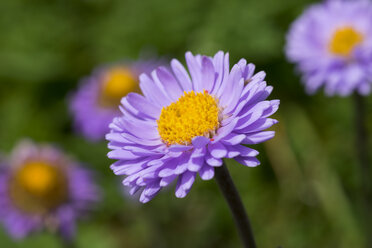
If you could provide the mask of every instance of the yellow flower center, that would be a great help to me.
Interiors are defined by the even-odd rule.
[[[351,27],[345,27],[343,28],[337,29],[334,33],[332,38],[329,44],[329,51],[334,54],[337,55],[346,57],[350,56],[351,52],[353,51],[355,47],[363,41],[363,35],[353,28]]]
[[[54,186],[54,184],[58,175],[55,169],[51,166],[43,162],[32,162],[27,164],[19,170],[18,174],[18,178],[21,185],[31,193],[37,195],[44,195],[48,193]]]
[[[10,185],[10,194],[16,205],[22,209],[29,212],[43,212],[60,204],[66,199],[67,189],[66,179],[64,173],[56,167],[42,161],[33,161],[25,164],[15,172]]]
[[[107,72],[103,79],[102,89],[100,102],[102,106],[107,107],[111,107],[118,106],[122,97],[123,97],[129,93],[138,91],[139,89],[138,81],[135,76],[130,70],[125,68],[118,67],[112,69]]]
[[[197,136],[201,136],[210,137],[214,135],[220,123],[219,118],[219,112],[218,101],[206,91],[198,93],[192,92],[184,92],[184,95],[180,97],[177,101],[162,109],[160,116],[157,122],[158,126],[158,132],[164,143],[168,145],[177,144],[186,145],[190,144],[193,138]]]

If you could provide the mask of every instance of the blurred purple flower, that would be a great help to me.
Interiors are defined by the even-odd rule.
[[[32,233],[43,229],[47,229],[58,233],[67,240],[73,239],[75,232],[75,220],[84,216],[100,198],[98,187],[94,184],[91,172],[80,167],[76,162],[72,161],[63,154],[57,149],[50,146],[38,146],[28,141],[24,141],[15,148],[12,154],[10,161],[4,163],[0,171],[0,220],[3,224],[10,235],[16,239],[21,239]]]
[[[95,141],[101,140],[108,131],[108,126],[114,117],[120,115],[118,107],[121,98],[131,92],[139,92],[138,77],[141,73],[148,73],[155,68],[160,65],[160,61],[151,60],[146,61],[132,62],[126,62],[109,65],[97,69],[89,76],[82,79],[80,87],[70,100],[70,109],[74,118],[75,128],[90,140]]]
[[[178,60],[171,60],[171,71],[164,67],[160,67],[151,73],[151,77],[142,73],[140,77],[140,87],[144,96],[135,93],[131,93],[121,100],[121,110],[123,115],[115,118],[110,125],[111,132],[105,136],[110,141],[108,147],[113,150],[108,153],[109,158],[118,160],[111,167],[115,174],[127,176],[123,184],[131,188],[129,193],[133,194],[139,190],[143,190],[139,200],[144,203],[149,201],[162,189],[178,178],[175,195],[180,198],[185,197],[190,190],[198,173],[203,180],[208,180],[214,178],[214,168],[223,165],[222,158],[233,158],[241,164],[251,167],[259,166],[259,162],[255,157],[259,152],[243,145],[256,144],[268,140],[274,136],[274,131],[263,131],[278,122],[268,117],[277,111],[279,104],[279,100],[266,101],[273,88],[264,82],[265,72],[254,73],[255,66],[242,59],[230,70],[229,63],[229,55],[219,51],[213,58],[199,55],[194,56],[187,51],[186,61],[191,77]]]
[[[307,9],[298,20],[294,22],[287,36],[287,42],[286,53],[289,60],[297,64],[299,70],[303,75],[303,80],[305,83],[307,92],[311,94],[318,90],[324,84],[326,94],[346,96],[355,91],[366,96],[371,91],[372,75],[372,4],[370,1],[358,0],[354,1],[340,0],[335,0],[313,5]]]

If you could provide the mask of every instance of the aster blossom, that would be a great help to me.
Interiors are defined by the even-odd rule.
[[[64,239],[69,240],[73,239],[75,234],[75,223],[77,219],[83,217],[91,210],[93,205],[99,201],[100,195],[99,190],[93,179],[91,171],[83,168],[76,162],[68,158],[58,149],[49,145],[37,145],[29,141],[23,141],[14,149],[10,159],[4,162],[0,169],[0,221],[13,239],[21,239],[35,232],[47,229],[53,232],[60,234]]]
[[[112,164],[111,168],[115,174],[128,176],[124,179],[123,184],[129,187],[131,195],[142,189],[140,201],[144,203],[149,201],[164,187],[177,180],[175,195],[180,198],[185,197],[191,189],[197,174],[205,181],[214,178],[214,168],[223,165],[223,158],[233,158],[241,164],[251,167],[256,167],[260,163],[256,157],[257,151],[244,145],[256,144],[268,140],[274,136],[274,131],[263,131],[278,122],[268,117],[277,111],[279,104],[279,100],[266,100],[273,88],[264,81],[265,73],[261,72],[254,74],[255,66],[242,59],[230,69],[229,62],[229,55],[220,51],[213,57],[193,55],[188,51],[185,56],[189,74],[179,61],[175,59],[171,60],[170,69],[159,67],[149,75],[141,74],[140,79],[140,87],[144,96],[132,92],[122,99],[120,108],[122,116],[116,117],[110,125],[111,132],[106,135],[111,150],[108,154],[109,158],[119,160]]]
[[[302,73],[307,92],[311,94],[315,92],[322,86],[324,86],[326,95],[336,95],[347,96],[354,92],[364,95],[369,94],[371,90],[372,74],[372,2],[363,0],[350,1],[346,0],[335,0],[313,5],[305,11],[293,24],[287,36],[287,42],[286,53],[289,60],[298,65],[298,69]]]
[[[155,68],[160,65],[160,61],[152,60],[140,60],[138,61],[130,61],[115,63],[99,67],[92,72],[92,74],[82,79],[78,90],[70,97],[70,111],[74,119],[74,125],[76,130],[86,138],[92,141],[103,140],[105,135],[109,130],[108,126],[114,117],[121,114],[117,107],[121,98],[130,92],[139,92],[138,77],[141,73],[148,73]]]

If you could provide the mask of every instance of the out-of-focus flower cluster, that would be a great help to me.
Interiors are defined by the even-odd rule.
[[[108,126],[112,119],[120,114],[119,107],[121,98],[132,92],[139,92],[139,83],[138,78],[141,73],[149,73],[161,63],[161,60],[141,60],[137,62],[122,62],[100,67],[93,71],[91,75],[86,77],[81,80],[80,86],[76,93],[71,96],[70,105],[70,109],[73,116],[76,130],[89,140],[96,141],[103,140],[105,135],[109,130]]]
[[[327,95],[336,95],[347,96],[354,92],[364,95],[369,94],[371,90],[372,78],[372,5],[371,1],[359,0],[354,1],[346,0],[335,0],[317,4],[310,7],[294,22],[287,36],[287,42],[286,51],[288,59],[297,64],[298,69],[302,73],[307,92],[313,93],[323,85]]]
[[[86,169],[66,155],[61,150],[50,145],[39,145],[35,144],[30,141],[23,141],[14,149],[10,157],[1,162],[0,175],[0,220],[4,225],[11,236],[17,239],[22,238],[34,232],[46,229],[60,234],[64,239],[69,240],[73,239],[75,234],[75,224],[76,220],[87,214],[100,199],[100,190],[93,177],[92,171]]]

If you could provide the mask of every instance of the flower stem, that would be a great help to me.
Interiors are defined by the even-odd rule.
[[[367,193],[369,190],[369,186],[370,176],[369,172],[368,149],[368,139],[366,125],[366,111],[365,102],[362,96],[356,93],[354,94],[355,116],[356,138],[356,146],[358,158],[362,175],[362,183],[364,192]]]
[[[362,209],[364,216],[364,220],[366,228],[368,240],[367,241],[368,247],[372,247],[372,237],[370,234],[372,230],[371,222],[372,218],[371,214],[369,210],[372,206],[370,201],[371,195],[370,180],[371,176],[370,171],[368,155],[368,134],[366,126],[366,112],[365,99],[359,94],[355,93],[354,96],[355,118],[356,140],[356,144],[357,154],[360,166],[361,184],[360,191],[362,203],[363,204]]]
[[[215,178],[220,189],[226,200],[227,201],[233,216],[241,238],[243,242],[245,248],[255,248],[256,246],[254,239],[253,233],[251,228],[250,223],[243,204],[238,192],[233,182],[225,163],[220,167],[215,167]]]

